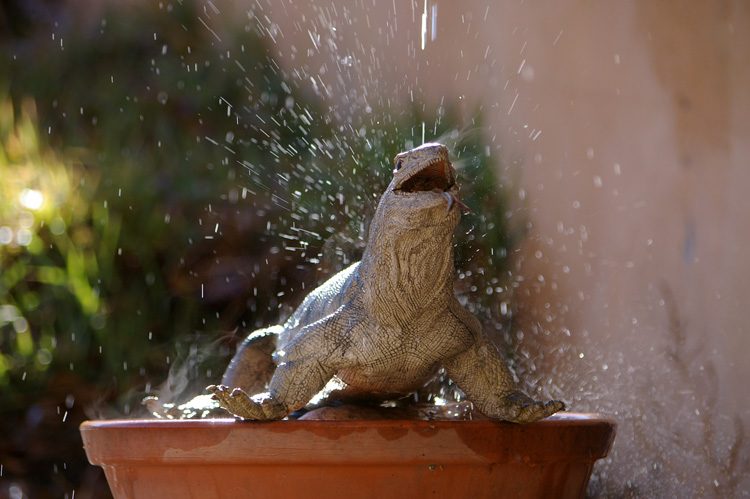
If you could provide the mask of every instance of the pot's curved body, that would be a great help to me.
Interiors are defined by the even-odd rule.
[[[89,462],[103,467],[115,498],[324,497],[421,497],[432,493],[441,497],[583,497],[594,462],[608,454],[615,435],[615,422],[595,415],[568,413],[525,425],[488,421],[303,421],[243,422],[228,419],[208,420],[120,420],[83,422],[80,430]]]

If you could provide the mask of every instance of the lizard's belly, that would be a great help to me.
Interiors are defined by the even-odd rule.
[[[421,388],[435,377],[439,369],[439,364],[435,363],[431,365],[408,369],[380,370],[367,366],[342,370],[337,373],[337,377],[347,385],[341,394],[354,398],[380,399],[385,400],[399,398],[409,394]]]
[[[414,330],[396,331],[384,328],[360,329],[360,335],[355,334],[349,337],[350,347],[347,352],[348,364],[337,372],[337,377],[347,385],[344,394],[361,398],[392,399],[409,394],[421,388],[435,377],[441,366],[441,360],[454,355],[459,347],[458,337],[445,331],[436,331],[431,328],[426,328],[432,333],[439,333],[425,336]]]

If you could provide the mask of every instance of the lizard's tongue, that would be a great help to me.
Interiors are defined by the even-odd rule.
[[[470,214],[474,215],[474,212],[462,202],[457,192],[443,192],[442,194],[446,197],[448,204],[447,213],[450,212],[454,205],[458,206],[460,209]]]

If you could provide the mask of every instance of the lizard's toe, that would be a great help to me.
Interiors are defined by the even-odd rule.
[[[541,401],[526,405],[523,406],[517,415],[516,422],[525,423],[536,421],[549,417],[557,412],[565,410],[565,405],[562,401],[552,400],[554,401],[543,402]]]
[[[229,387],[222,385],[209,385],[206,389],[207,391],[212,392],[211,398],[220,402],[220,404],[225,401],[229,394]]]
[[[503,396],[500,402],[500,406],[502,411],[497,417],[506,421],[517,423],[526,423],[536,421],[548,417],[557,412],[565,409],[565,405],[562,401],[554,400],[546,402],[542,401],[536,401],[522,392],[518,391],[514,391]]]

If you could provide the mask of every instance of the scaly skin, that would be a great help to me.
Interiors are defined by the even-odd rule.
[[[427,144],[395,156],[394,177],[381,199],[370,228],[370,238],[361,261],[343,270],[312,292],[284,325],[253,332],[238,350],[222,380],[223,385],[208,387],[221,406],[241,419],[260,420],[280,419],[308,404],[319,392],[338,398],[393,400],[415,391],[430,381],[441,367],[485,416],[520,423],[542,419],[566,407],[561,401],[539,402],[518,391],[510,372],[494,345],[484,334],[478,320],[460,305],[453,291],[453,256],[452,235],[464,207],[445,145]]]

